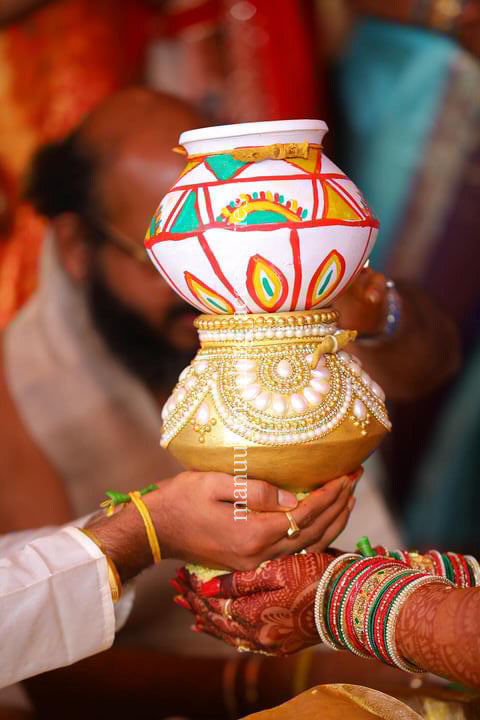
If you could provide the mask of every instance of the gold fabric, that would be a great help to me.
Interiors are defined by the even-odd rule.
[[[374,720],[380,718],[384,720],[421,720],[421,716],[402,702],[381,692],[364,687],[346,684],[334,684],[317,686],[306,691],[280,706],[248,716],[248,720]]]

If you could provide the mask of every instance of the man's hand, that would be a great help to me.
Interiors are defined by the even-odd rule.
[[[345,329],[354,329],[358,331],[359,337],[380,334],[384,326],[387,312],[387,289],[385,276],[368,268],[363,268],[347,291],[334,301],[333,306],[340,314],[340,326]]]
[[[161,482],[157,490],[142,497],[155,526],[163,558],[179,558],[206,566],[250,571],[266,560],[297,552],[304,548],[319,551],[328,546],[344,528],[354,504],[353,491],[363,470],[360,469],[351,475],[338,478],[326,484],[298,504],[294,495],[262,481],[247,480],[247,503],[250,511],[244,519],[234,519],[234,477],[219,473],[184,472]],[[129,504],[112,517],[94,521],[88,528],[117,566],[122,581],[128,580],[153,562],[142,519],[134,506]],[[296,537],[287,537],[289,522],[284,513],[289,509],[301,531]]]
[[[251,479],[247,481],[247,505],[252,512],[246,513],[243,520],[234,517],[234,478],[226,474],[185,472],[160,483],[159,490],[144,497],[155,525],[164,557],[180,558],[206,566],[242,570],[253,569],[266,560],[294,553],[304,548],[320,551],[330,544],[344,528],[354,503],[352,494],[361,471],[332,481],[314,492],[298,504],[294,495],[262,481]],[[289,522],[285,514],[289,509],[301,531],[296,537],[287,537]]]
[[[331,554],[310,553],[291,556],[271,561],[255,571],[222,575],[203,585],[184,568],[180,570],[176,580],[172,581],[174,588],[181,593],[179,604],[190,609],[196,616],[195,630],[205,632],[235,647],[281,655],[290,654],[320,642],[314,619],[314,600],[317,586],[327,566],[334,558]]]

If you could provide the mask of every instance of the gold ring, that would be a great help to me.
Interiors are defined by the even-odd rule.
[[[223,610],[223,614],[228,620],[232,621],[234,619],[233,618],[230,611],[230,607],[232,603],[232,598],[228,598],[225,603]]]
[[[288,537],[293,537],[297,536],[300,532],[300,529],[297,524],[290,511],[286,511],[285,514],[289,522],[289,529],[288,527],[287,533]]]

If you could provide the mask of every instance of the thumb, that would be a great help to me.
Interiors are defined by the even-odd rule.
[[[294,509],[298,503],[294,494],[288,491],[274,486],[266,482],[257,480],[248,480],[247,491],[247,502],[248,508],[254,511],[261,512],[285,511]]]

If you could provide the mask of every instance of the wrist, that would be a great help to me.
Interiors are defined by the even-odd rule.
[[[116,567],[122,583],[130,580],[152,564],[152,557],[143,522],[134,506],[126,506],[111,517],[103,518],[87,529],[93,534],[104,552],[109,557]]]
[[[181,557],[180,552],[175,546],[174,537],[171,531],[169,521],[171,514],[170,510],[171,502],[169,495],[169,489],[172,482],[175,482],[175,477],[160,481],[157,490],[144,496],[142,499],[151,517],[154,526],[161,552],[162,558],[167,559],[177,558]]]
[[[357,338],[357,342],[364,346],[375,345],[382,342],[387,342],[395,338],[398,334],[402,318],[402,300],[393,280],[388,280],[386,284],[387,291],[386,295],[385,314],[381,324],[375,333],[365,335],[361,335]]]

